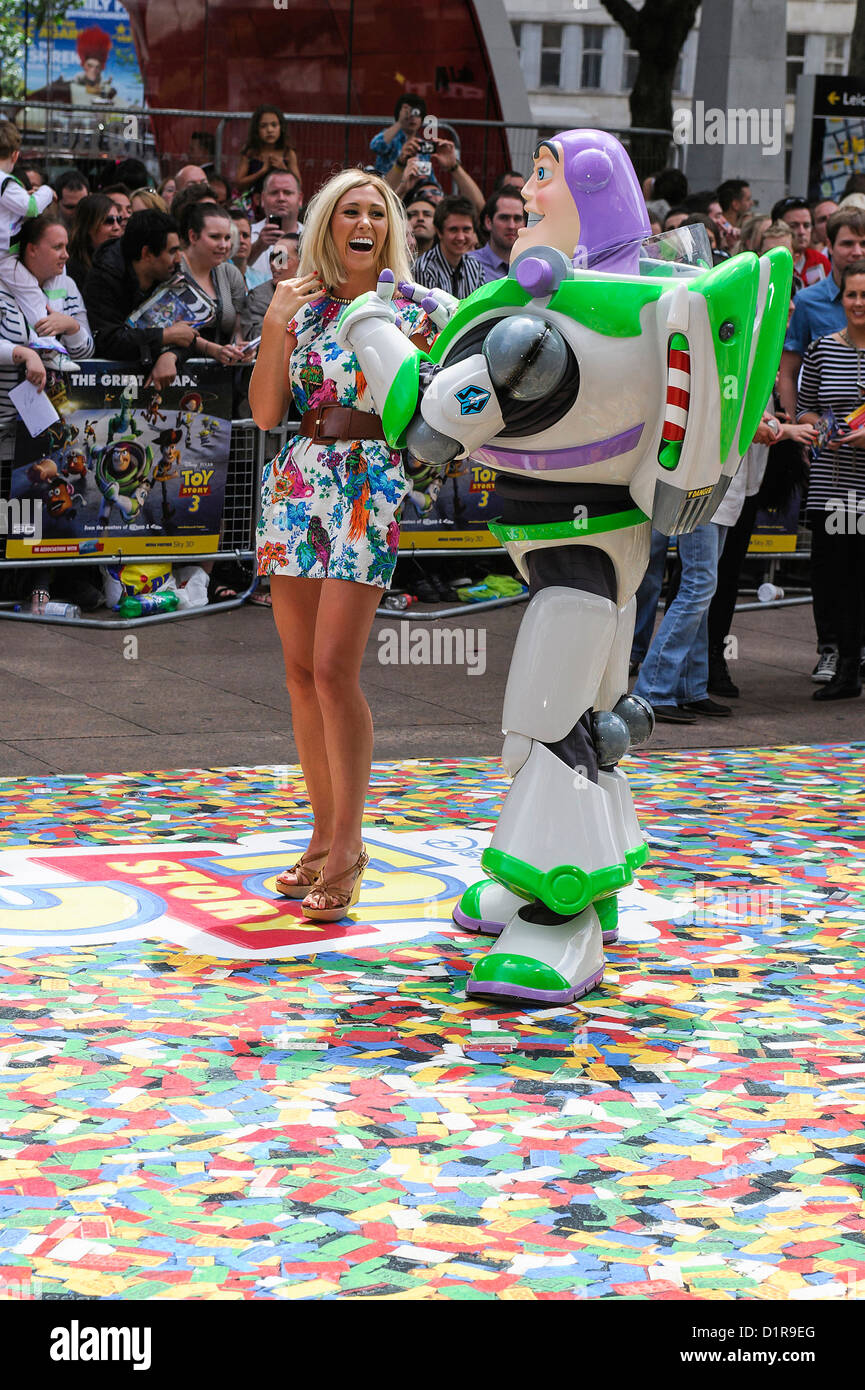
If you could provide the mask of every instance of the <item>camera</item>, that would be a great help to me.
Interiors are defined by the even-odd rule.
[[[435,150],[435,145],[432,141],[426,140],[421,140],[419,147],[419,151],[416,157],[416,166],[423,177],[430,177],[432,172],[431,157]]]
[[[267,223],[270,225],[276,225],[282,228],[282,216],[272,214],[267,216]]]

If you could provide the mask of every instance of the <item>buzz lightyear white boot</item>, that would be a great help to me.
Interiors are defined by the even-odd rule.
[[[464,930],[494,936],[500,936],[506,925],[520,908],[526,906],[525,899],[491,879],[482,879],[466,888],[452,914],[454,922]],[[602,939],[605,946],[614,944],[618,939],[617,902],[615,895],[599,901],[595,906],[602,921]]]

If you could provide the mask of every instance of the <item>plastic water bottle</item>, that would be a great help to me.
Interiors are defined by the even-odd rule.
[[[46,617],[77,618],[81,618],[81,609],[79,605],[71,603],[67,603],[56,601],[47,601],[41,609],[41,615]]]
[[[380,605],[383,608],[393,611],[404,611],[411,603],[416,601],[414,596],[402,593],[394,593],[387,593]]]
[[[759,586],[757,593],[758,600],[762,603],[767,603],[780,600],[784,598],[784,590],[770,583],[766,582]]]
[[[162,592],[124,597],[120,602],[118,611],[122,618],[130,618],[162,612],[171,612],[177,609],[179,602],[177,593],[172,591]]]

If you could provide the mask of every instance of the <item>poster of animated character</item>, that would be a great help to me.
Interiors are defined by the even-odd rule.
[[[487,528],[487,523],[499,516],[501,508],[494,495],[494,472],[477,458],[456,459],[443,469],[406,456],[406,471],[409,491],[402,505],[400,520],[400,550],[445,548],[458,549],[495,548],[498,544]]]
[[[77,373],[50,373],[46,391],[60,418],[35,438],[19,423],[12,477],[12,498],[33,503],[40,523],[29,537],[8,540],[7,558],[94,554],[140,556],[159,553],[202,554],[218,549],[231,437],[231,370],[217,365],[180,376],[161,392],[145,384],[147,373],[131,371],[129,363],[85,362]]]
[[[143,85],[128,14],[120,0],[78,0],[77,4],[57,5],[49,23],[34,5],[28,23],[25,77],[27,95],[34,102],[40,100],[79,108],[98,108],[104,112],[112,107],[142,106]],[[26,116],[27,129],[43,129],[45,122],[44,108],[28,106]]]

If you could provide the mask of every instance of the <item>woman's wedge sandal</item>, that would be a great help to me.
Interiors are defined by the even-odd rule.
[[[363,847],[356,862],[345,870],[326,879],[320,879],[304,899],[302,905],[304,917],[312,921],[338,921],[345,917],[352,906],[358,901],[363,874],[369,863],[369,856]],[[356,875],[351,888],[343,890],[338,889],[333,886],[353,873]]]
[[[275,884],[277,892],[286,897],[295,899],[304,898],[320,880],[322,869],[314,870],[308,866],[319,861],[322,865],[326,861],[329,849],[311,855],[306,851],[296,863],[277,877]]]

